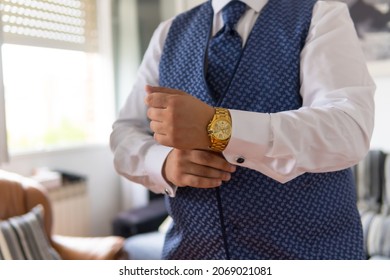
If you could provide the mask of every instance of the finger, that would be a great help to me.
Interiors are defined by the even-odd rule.
[[[159,108],[163,109],[167,108],[168,101],[167,100],[167,95],[163,93],[153,92],[155,93],[148,94],[145,98],[145,104],[150,107]]]
[[[217,179],[224,181],[229,181],[231,178],[231,174],[228,172],[221,171],[221,170],[206,166],[203,165],[193,164],[189,166],[187,171],[186,172],[187,174],[201,177]]]
[[[172,136],[172,130],[168,127],[161,123],[161,125],[155,124],[156,128],[159,132],[154,134],[154,139],[160,144],[164,146],[173,147],[180,149],[188,149],[185,142],[184,144],[182,140],[181,139],[183,138],[176,136]]]
[[[153,86],[149,85],[145,85],[145,88],[144,88],[147,93],[149,94],[153,92]]]
[[[183,176],[183,186],[186,186],[198,188],[212,188],[219,187],[222,183],[222,181],[218,179],[208,178],[193,175],[189,174],[187,174]]]
[[[170,147],[174,147],[173,146],[171,139],[162,131],[164,129],[160,129],[161,131],[159,133],[155,132],[153,136],[155,140],[155,141],[164,146]],[[156,129],[158,129],[157,127]]]
[[[162,122],[164,119],[164,115],[165,109],[150,107],[147,111],[147,116],[150,120],[155,121]]]
[[[191,155],[191,161],[200,165],[203,165],[211,167],[220,170],[231,173],[236,171],[236,166],[232,164],[231,164],[220,154],[215,153],[210,151],[195,150]]]
[[[155,86],[147,85],[145,86],[145,90],[148,94],[155,93],[159,93],[174,94],[185,95],[186,93],[182,91],[176,89],[164,87]]]
[[[150,127],[152,131],[156,134],[163,136],[167,135],[166,134],[165,129],[163,123],[156,121],[151,121],[150,123]]]

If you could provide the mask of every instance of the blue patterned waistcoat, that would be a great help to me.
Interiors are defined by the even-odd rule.
[[[174,221],[167,234],[163,252],[163,258],[170,259],[360,259],[364,257],[362,230],[356,203],[355,189],[352,174],[350,169],[327,173],[307,173],[283,185],[257,171],[239,167],[230,181],[215,189],[179,188],[174,198],[166,197],[168,210]],[[270,113],[299,109],[302,105],[300,93],[300,56],[310,25],[314,0],[270,0],[261,12],[248,39],[235,73],[227,91],[217,101],[213,99],[205,81],[205,55],[211,31],[213,12],[210,1],[178,16],[174,21],[167,36],[160,64],[160,85],[183,90],[211,105],[240,110]]]

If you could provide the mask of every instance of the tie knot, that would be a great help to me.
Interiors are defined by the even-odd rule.
[[[245,11],[246,9],[246,4],[240,1],[236,0],[232,1],[227,5],[223,8],[222,13],[223,20],[228,29],[234,29],[235,26]]]

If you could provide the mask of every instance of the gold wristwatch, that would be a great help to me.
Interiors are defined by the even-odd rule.
[[[212,150],[218,152],[222,152],[226,147],[229,142],[231,136],[232,126],[231,117],[229,112],[227,109],[216,107],[215,109],[215,113],[212,119],[208,125],[207,129],[211,144],[209,147]]]

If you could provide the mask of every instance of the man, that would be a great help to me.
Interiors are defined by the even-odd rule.
[[[247,0],[243,1],[212,0],[160,25],[153,37],[140,67],[137,81],[113,128],[111,146],[115,156],[115,167],[119,173],[129,179],[142,184],[154,192],[166,193],[168,210],[173,220],[165,240],[163,259],[364,259],[362,230],[355,199],[355,189],[350,167],[362,159],[367,152],[373,128],[373,96],[375,87],[368,73],[355,31],[346,6],[342,3],[308,0]]]

